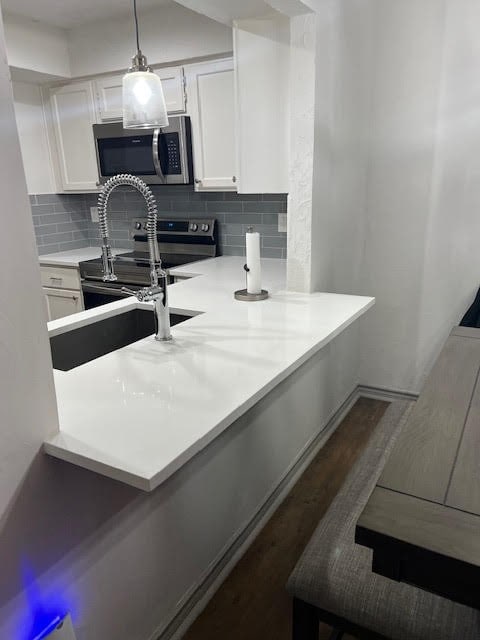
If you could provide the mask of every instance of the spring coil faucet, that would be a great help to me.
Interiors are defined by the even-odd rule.
[[[140,301],[154,301],[155,332],[156,331],[155,339],[161,341],[171,340],[167,287],[167,274],[162,268],[157,239],[157,207],[154,195],[146,183],[137,177],[129,174],[119,174],[107,180],[98,198],[98,208],[99,226],[102,239],[102,259],[104,276],[103,281],[113,282],[117,280],[114,270],[114,260],[111,249],[108,229],[107,212],[108,204],[111,193],[119,186],[130,186],[135,188],[144,198],[147,205],[147,233],[149,252],[150,274],[151,286],[134,291],[122,287],[122,291],[132,294]]]

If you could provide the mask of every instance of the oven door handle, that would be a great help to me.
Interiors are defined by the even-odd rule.
[[[159,137],[161,132],[161,128],[155,128],[153,134],[153,143],[152,147],[153,159],[154,166],[158,177],[161,179],[161,183],[164,184],[166,183],[166,178],[162,170],[159,152],[160,154]]]
[[[126,294],[120,288],[114,287],[103,286],[86,282],[82,282],[82,291],[89,293],[100,293],[118,297],[130,297]]]

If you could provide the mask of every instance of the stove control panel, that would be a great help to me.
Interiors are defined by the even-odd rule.
[[[216,235],[216,219],[212,218],[169,218],[159,217],[157,220],[157,233],[163,236],[169,235],[176,236],[192,236],[203,237],[208,236],[212,237]],[[147,218],[139,218],[132,220],[131,233],[132,238],[136,237],[140,238],[147,235]]]

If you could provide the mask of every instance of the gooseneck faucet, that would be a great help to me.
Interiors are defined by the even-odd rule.
[[[171,340],[170,323],[167,288],[167,274],[162,268],[157,239],[157,206],[153,193],[146,183],[137,177],[129,174],[119,174],[107,180],[98,198],[98,210],[99,226],[102,239],[102,258],[104,275],[102,280],[110,282],[117,280],[114,270],[114,260],[111,249],[108,229],[107,214],[108,203],[111,194],[118,186],[130,186],[135,188],[145,199],[147,206],[147,234],[149,251],[150,273],[151,286],[135,291],[124,288],[121,289],[136,296],[139,301],[154,301],[154,309],[156,340],[163,341]]]

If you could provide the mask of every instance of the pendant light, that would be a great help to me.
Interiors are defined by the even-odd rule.
[[[161,81],[148,65],[147,60],[141,51],[139,41],[139,33],[136,0],[133,1],[137,50],[136,54],[132,59],[132,65],[123,78],[123,128],[128,129],[148,129],[168,126],[168,116]]]

